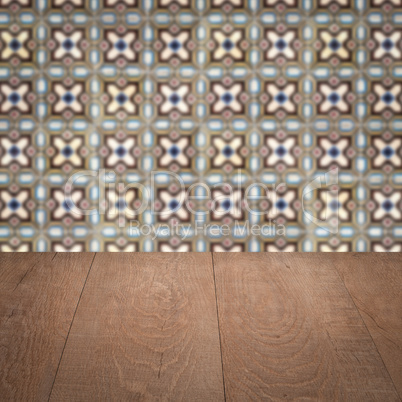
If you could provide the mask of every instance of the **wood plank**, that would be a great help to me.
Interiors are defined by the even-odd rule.
[[[27,273],[37,262],[41,258],[45,256],[52,258],[55,256],[55,253],[14,253],[2,252],[0,255],[0,292],[2,292],[13,290],[24,277]]]
[[[253,253],[225,254],[213,253],[214,260],[226,395],[229,400],[262,399],[300,399],[311,398],[321,400],[399,400],[389,375],[361,318],[338,274],[324,254]]]
[[[333,262],[360,312],[365,323],[389,372],[397,390],[402,399],[402,253],[349,253],[342,256],[336,255],[332,256]]]
[[[223,386],[216,304],[211,254],[202,253],[99,253],[95,260],[76,314],[51,396],[52,400],[84,401],[91,400],[132,400],[147,399],[170,400],[223,400]]]
[[[17,400],[42,401],[48,399],[65,343],[66,338],[94,253],[71,254],[39,253],[1,253],[0,258],[0,396],[1,400]]]

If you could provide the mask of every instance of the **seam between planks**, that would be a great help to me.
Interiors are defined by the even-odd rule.
[[[57,368],[52,385],[49,395],[48,402],[49,402],[51,397],[55,382],[61,363],[64,353],[65,349],[69,336],[78,308],[79,304],[85,288],[91,269],[97,253],[95,251],[95,254],[92,260],[86,277],[79,297],[70,325],[65,341],[63,348]]]
[[[211,252],[212,263],[213,273],[214,284],[215,296],[216,308],[217,320],[218,328],[219,342],[220,350],[221,364],[222,376],[223,386],[224,398],[225,402],[227,400],[226,395],[225,383],[224,372],[223,358],[222,347],[221,336],[220,331],[219,312],[217,296],[216,282],[215,273],[214,258],[214,254],[215,253]]]
[[[365,322],[365,321],[362,316],[360,310],[356,304],[347,286],[341,276],[337,268],[336,267],[334,268],[338,276],[350,298],[361,319],[374,345],[377,352],[390,379],[395,391],[397,396],[402,400],[402,396],[399,393],[385,363],[381,354],[379,351],[370,331]]]
[[[39,259],[43,256],[43,252],[41,252],[39,258],[34,260],[34,264],[27,269],[25,273],[19,281],[13,290],[13,292],[15,291],[24,280],[26,276],[30,273],[37,264],[38,260]]]

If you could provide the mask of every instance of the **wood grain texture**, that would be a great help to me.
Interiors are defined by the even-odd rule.
[[[376,348],[355,306],[339,276],[326,254],[249,253],[229,254],[214,253],[214,260],[226,395],[229,400],[313,399],[324,400],[364,400],[393,401],[399,400],[396,390]]]
[[[44,253],[0,253],[0,400],[43,401],[48,399],[65,343],[66,338],[94,253],[66,254]]]
[[[73,323],[51,397],[55,401],[122,400],[224,400],[216,304],[211,255],[192,253],[123,253],[119,254],[99,253],[96,257]]]
[[[402,400],[402,253],[349,253],[342,256],[336,254],[329,257],[337,269],[357,307],[381,355]]]

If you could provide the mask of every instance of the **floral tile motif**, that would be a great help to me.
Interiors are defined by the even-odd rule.
[[[402,0],[372,0],[365,2],[346,0],[41,0],[0,0],[0,251],[402,251]]]

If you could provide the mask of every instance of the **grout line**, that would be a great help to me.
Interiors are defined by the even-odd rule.
[[[216,286],[215,270],[214,263],[214,254],[215,253],[211,252],[212,264],[213,270],[214,286],[215,290],[216,310],[217,315],[218,331],[220,348],[221,360],[222,375],[223,385],[224,398],[225,402],[227,400],[226,395],[225,383],[224,374],[224,366],[223,361],[222,346],[220,330],[219,314],[218,309],[217,293]]]
[[[50,401],[54,386],[57,376],[61,363],[64,353],[68,338],[77,312],[79,304],[85,288],[91,269],[97,253],[95,251],[95,254],[92,260],[86,277],[79,297],[74,313],[65,341],[63,348],[57,368],[52,385],[49,395],[48,401]]]
[[[391,376],[380,352],[379,351],[370,331],[367,326],[365,321],[362,316],[360,310],[356,304],[349,290],[341,276],[338,270],[335,265],[335,270],[338,276],[350,298],[362,321],[373,343],[378,354],[389,377],[393,386],[397,396],[402,399],[402,398],[399,394],[399,393]]]

